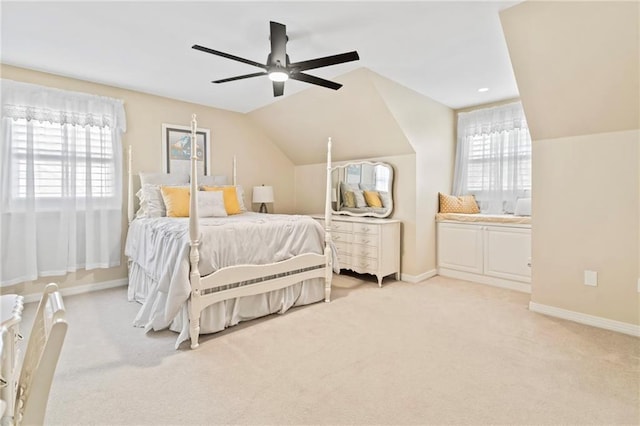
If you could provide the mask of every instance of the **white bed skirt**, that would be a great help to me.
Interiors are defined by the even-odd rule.
[[[292,307],[305,305],[324,300],[324,279],[316,278],[303,281],[285,288],[261,294],[232,299],[216,303],[205,309],[201,315],[200,334],[214,333],[242,322],[275,313],[283,313]],[[129,301],[135,301],[143,304],[134,321],[134,327],[144,327],[146,331],[153,330],[169,329],[180,333],[176,343],[176,349],[181,342],[189,339],[189,328],[187,304],[183,305],[179,314],[168,324],[157,323],[157,319],[162,317],[161,313],[156,310],[162,310],[165,305],[166,294],[152,290],[157,288],[157,284],[135,261],[130,264],[128,295]],[[146,300],[149,294],[154,294],[155,300]]]

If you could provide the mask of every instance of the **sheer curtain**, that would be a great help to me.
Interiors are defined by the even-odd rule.
[[[109,268],[120,264],[121,250],[122,194],[122,159],[121,136],[126,129],[123,101],[88,94],[66,91],[3,79],[1,83],[2,93],[2,112],[0,156],[0,250],[1,254],[0,285],[4,286],[32,280],[42,276],[62,275],[80,269]]]
[[[457,147],[453,191],[454,195],[474,194],[482,212],[494,214],[513,213],[517,199],[529,197],[531,188],[531,141],[523,109],[520,101],[505,105],[458,114]]]

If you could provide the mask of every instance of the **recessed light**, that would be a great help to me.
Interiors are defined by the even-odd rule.
[[[480,89],[479,87],[478,92],[484,93],[482,92],[488,92],[489,90],[489,88],[485,87],[481,88]]]

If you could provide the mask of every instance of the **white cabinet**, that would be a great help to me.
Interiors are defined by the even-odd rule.
[[[531,272],[531,229],[529,225],[501,224],[445,222],[437,222],[437,245],[438,273],[443,276],[447,276],[489,284],[521,291],[530,292]]]
[[[396,279],[400,280],[400,230],[401,222],[397,220],[343,216],[332,216],[331,223],[331,235],[338,253],[338,261],[341,269],[347,269],[360,273],[368,273],[376,276],[380,287],[385,276],[395,274]],[[314,219],[318,220],[324,228],[324,215],[313,215]]]

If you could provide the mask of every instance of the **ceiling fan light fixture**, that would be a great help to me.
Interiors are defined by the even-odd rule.
[[[281,71],[277,70],[279,71],[273,71],[269,72],[268,76],[271,81],[279,82],[283,82],[289,79],[289,75],[287,72]]]

